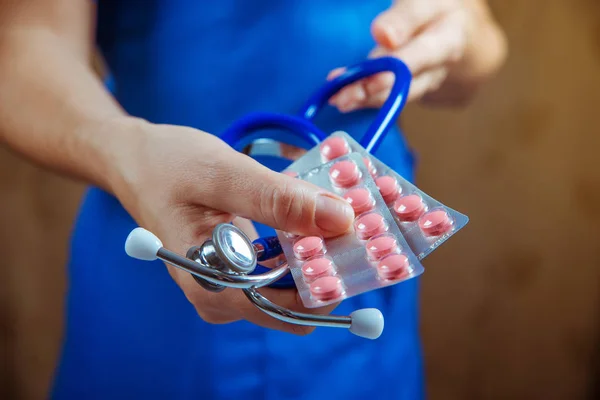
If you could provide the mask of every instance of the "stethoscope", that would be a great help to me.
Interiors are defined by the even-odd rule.
[[[257,289],[267,286],[278,287],[295,287],[286,261],[272,269],[257,263],[282,256],[282,249],[276,236],[261,238],[251,241],[242,230],[232,224],[220,224],[213,229],[212,237],[199,246],[190,247],[185,257],[164,248],[161,241],[152,233],[140,227],[134,229],[127,238],[124,249],[129,256],[140,260],[153,261],[159,259],[191,274],[202,287],[210,291],[219,292],[227,288],[242,289],[247,298],[258,308],[274,318],[288,323],[307,326],[343,328],[360,337],[375,339],[383,333],[384,319],[380,310],[372,308],[359,309],[346,316],[322,315],[303,313],[287,309],[273,303],[259,293]],[[282,140],[268,130],[277,129],[286,130],[298,139],[308,148],[317,145],[328,136],[311,122],[320,110],[332,96],[345,86],[372,75],[388,71],[395,75],[395,81],[388,98],[359,143],[368,151],[372,153],[376,151],[386,133],[395,123],[406,102],[412,76],[406,65],[395,58],[386,57],[366,61],[347,68],[343,74],[328,82],[309,98],[297,116],[269,113],[252,113],[233,123],[220,137],[238,151],[259,140]],[[255,131],[262,131],[259,137],[252,136]]]

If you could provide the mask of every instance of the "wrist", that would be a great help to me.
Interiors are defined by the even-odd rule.
[[[122,192],[127,185],[128,178],[127,173],[136,153],[136,149],[140,149],[145,138],[145,126],[151,124],[142,119],[126,115],[122,115],[99,121],[92,122],[81,129],[87,137],[90,144],[90,151],[85,161],[89,166],[88,173],[90,182],[117,196]]]

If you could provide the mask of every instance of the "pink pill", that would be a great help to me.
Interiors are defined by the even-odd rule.
[[[393,236],[387,235],[384,235],[372,238],[366,243],[366,247],[367,253],[371,259],[378,260],[387,255],[394,252],[397,248],[397,244],[396,240]]]
[[[408,257],[402,254],[391,254],[380,261],[377,266],[377,270],[379,275],[382,279],[391,280],[395,280],[409,276],[409,262]]]
[[[367,239],[384,232],[387,230],[387,226],[383,217],[383,216],[377,213],[369,213],[358,218],[355,222],[355,229],[357,236],[361,239]]]
[[[381,176],[375,180],[377,186],[386,204],[395,201],[400,191],[399,185],[394,177],[390,176]]]
[[[320,151],[322,156],[325,161],[329,161],[340,157],[349,153],[350,149],[348,144],[344,138],[335,136],[327,139],[321,144]]]
[[[420,196],[415,194],[403,196],[397,199],[394,205],[394,210],[399,219],[404,222],[412,222],[418,220],[425,210],[425,205],[422,200]]]
[[[343,291],[341,281],[338,277],[332,276],[327,276],[316,279],[311,285],[309,289],[314,298],[321,301],[326,301],[335,299],[341,297]]]
[[[373,209],[375,203],[373,198],[369,190],[364,188],[357,188],[349,190],[344,196],[344,199],[348,201],[354,210],[357,215],[364,212],[369,211]]]
[[[363,160],[371,176],[375,177],[377,170],[376,168],[369,157],[364,157]]]
[[[323,241],[320,237],[314,236],[310,236],[299,239],[293,246],[293,250],[295,257],[301,260],[304,260],[319,254],[322,254],[324,246]]]
[[[419,221],[419,225],[424,234],[431,236],[438,236],[443,234],[449,231],[452,227],[452,221],[448,214],[445,210],[432,210],[421,217]]]
[[[285,175],[287,175],[295,178],[298,177],[298,173],[293,171],[288,171],[284,172],[281,172]]]
[[[348,187],[352,186],[359,180],[360,176],[360,172],[357,165],[354,162],[345,160],[335,163],[330,169],[329,173],[330,177],[334,184],[340,187]]]
[[[333,262],[329,259],[324,257],[320,257],[307,261],[302,267],[302,273],[304,278],[307,282],[311,282],[321,277],[325,276],[329,276],[333,274]]]

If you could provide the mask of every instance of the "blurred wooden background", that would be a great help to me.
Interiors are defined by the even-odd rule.
[[[419,186],[472,217],[469,227],[425,261],[427,271],[422,280],[422,329],[425,347],[429,398],[436,399],[600,399],[600,235],[597,228],[600,223],[600,140],[600,6],[599,0],[496,0],[491,2],[510,39],[510,60],[498,78],[486,87],[474,104],[462,112],[425,110],[412,106],[405,112],[404,127],[420,158]],[[78,185],[42,171],[0,149],[0,332],[1,339],[0,398],[44,399],[61,338],[65,252],[71,223],[83,188]]]

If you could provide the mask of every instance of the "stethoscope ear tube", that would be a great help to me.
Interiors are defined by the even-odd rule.
[[[244,293],[249,300],[262,311],[276,319],[289,323],[297,325],[316,327],[321,327],[344,328],[357,336],[373,340],[378,338],[382,334],[384,327],[384,318],[382,314],[378,309],[370,308],[356,310],[348,316],[340,316],[324,315],[301,313],[285,309],[273,303],[260,294],[255,288],[244,289]]]
[[[375,309],[364,309],[355,311],[349,316],[318,315],[298,312],[284,308],[270,301],[258,292],[257,288],[269,285],[290,272],[286,263],[263,274],[257,275],[249,275],[245,273],[232,271],[226,267],[239,264],[235,254],[231,254],[229,258],[225,257],[231,249],[226,247],[233,242],[243,254],[247,254],[247,251],[255,251],[255,247],[249,241],[244,233],[235,226],[227,226],[227,235],[232,235],[220,242],[216,236],[190,251],[194,254],[205,254],[193,260],[179,255],[165,248],[160,240],[150,232],[142,228],[136,228],[130,232],[125,243],[125,251],[130,257],[146,261],[154,261],[159,259],[193,275],[196,279],[205,289],[213,291],[221,291],[226,287],[242,289],[249,300],[259,309],[272,317],[285,322],[304,326],[345,328],[355,335],[371,339],[376,339],[381,335],[384,325],[383,317],[380,311]],[[241,243],[247,243],[249,248],[239,249]],[[212,253],[203,252],[206,248]],[[242,240],[227,240],[237,238]],[[256,263],[256,257],[251,262]],[[214,256],[220,257],[217,261]],[[211,252],[215,247],[217,251]]]
[[[309,121],[299,117],[275,113],[255,112],[247,115],[236,121],[225,130],[220,136],[222,140],[230,145],[235,149],[240,151],[252,141],[251,135],[257,131],[261,131],[260,139],[271,138],[277,141],[285,141],[285,138],[281,138],[273,130],[284,130],[304,143],[307,149],[311,148],[323,141],[328,136],[312,123]]]
[[[344,73],[328,82],[312,95],[299,112],[299,117],[274,113],[259,112],[251,113],[234,122],[219,137],[238,151],[242,151],[245,146],[251,143],[251,135],[257,131],[261,131],[260,139],[271,138],[278,141],[286,140],[269,131],[273,129],[282,129],[299,139],[310,148],[317,145],[328,136],[312,123],[319,110],[326,104],[330,98],[344,87],[367,77],[383,72],[393,72],[395,79],[390,94],[359,143],[368,151],[374,153],[380,145],[385,134],[396,122],[402,109],[406,103],[412,77],[410,70],[403,62],[393,57],[384,57],[365,61],[352,66],[348,67]]]

